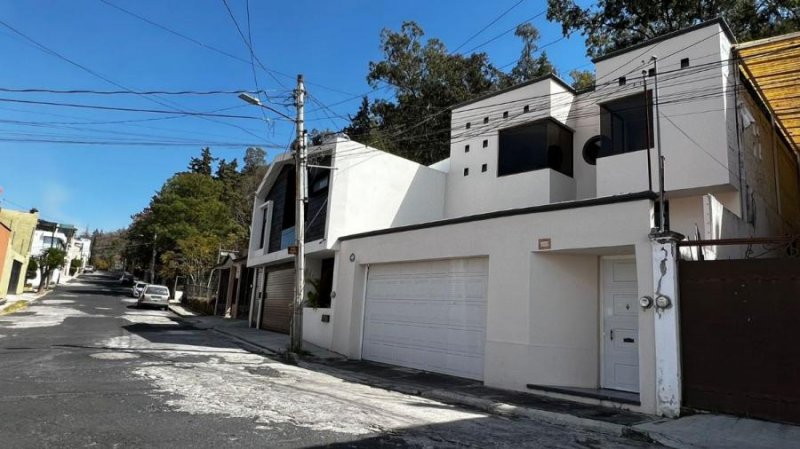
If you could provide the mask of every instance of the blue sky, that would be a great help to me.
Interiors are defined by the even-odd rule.
[[[240,159],[248,145],[285,147],[292,137],[291,125],[266,112],[267,124],[257,108],[244,104],[232,94],[196,96],[104,95],[0,92],[0,207],[19,209],[38,208],[45,219],[108,230],[126,227],[132,214],[142,209],[167,178],[186,167],[190,158],[208,144],[217,157]],[[0,20],[84,69],[51,54],[0,24],[0,52],[3,56],[0,89],[153,90],[256,90],[247,48],[221,0],[165,1],[106,0],[116,5],[245,61],[237,60],[181,38],[127,14],[100,0],[0,3]],[[379,35],[382,28],[398,29],[404,20],[415,20],[429,36],[441,39],[452,50],[520,0],[484,1],[377,0],[295,1],[287,2],[251,0],[250,9],[253,49],[264,65],[275,72],[272,77],[258,68],[257,81],[274,102],[283,102],[298,73],[304,73],[310,95],[327,105],[341,117],[356,111],[359,101],[351,97],[370,91],[365,79],[369,62],[380,60]],[[589,68],[581,35],[561,40],[559,24],[548,23],[543,13],[531,22],[541,31],[540,45],[558,41],[546,49],[563,77],[575,67]],[[526,0],[463,47],[463,52],[546,10],[545,0]],[[203,118],[151,113],[87,109],[15,102],[10,100],[98,105],[123,108],[205,112],[224,109],[221,113],[251,118]],[[512,32],[478,49],[487,52],[495,65],[504,67],[518,58],[521,46]],[[309,106],[308,128],[342,128],[347,122],[323,112],[312,102]],[[245,35],[247,31],[246,0],[227,0]],[[282,150],[270,149],[270,158]],[[272,104],[291,115],[291,110]]]

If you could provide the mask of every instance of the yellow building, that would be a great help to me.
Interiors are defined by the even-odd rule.
[[[6,209],[0,209],[0,223],[11,230],[11,238],[4,258],[0,262],[2,266],[0,273],[0,300],[8,295],[15,295],[23,292],[34,232],[38,221],[38,212],[35,208],[29,212],[25,212]]]

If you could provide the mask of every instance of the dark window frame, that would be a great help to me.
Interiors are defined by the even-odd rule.
[[[654,123],[652,111],[653,99],[653,91],[648,89],[646,95],[642,92],[617,98],[600,104],[600,128],[602,138],[600,142],[601,146],[596,158],[600,158],[646,150],[654,147]],[[643,133],[639,128],[627,127],[631,124],[635,125],[647,120]]]
[[[499,129],[498,138],[497,167],[496,172],[498,177],[527,173],[544,169],[550,169],[570,177],[574,177],[574,130],[551,117],[547,117],[511,127]],[[508,147],[514,134],[527,131],[527,129],[532,133],[543,133],[546,140],[543,153],[539,153],[527,159],[521,156],[516,156],[516,161],[512,162],[515,157],[509,152]],[[551,141],[553,129],[557,131],[556,141]],[[534,131],[532,127],[542,127],[544,128]]]

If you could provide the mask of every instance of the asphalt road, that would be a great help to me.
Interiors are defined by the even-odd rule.
[[[452,447],[558,447],[569,448],[650,447],[645,443],[527,420],[510,420],[417,397],[352,383],[327,372],[289,365],[244,350],[232,341],[209,331],[192,328],[170,312],[136,308],[134,299],[109,276],[89,275],[62,286],[22,311],[0,317],[0,448],[67,448],[90,447],[110,448],[331,447],[351,448]]]

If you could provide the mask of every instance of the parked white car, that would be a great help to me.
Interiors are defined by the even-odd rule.
[[[168,302],[170,293],[168,287],[161,285],[146,285],[138,299],[137,304],[138,306],[145,305],[150,305],[159,307],[164,310],[168,310]]]
[[[138,298],[141,294],[144,289],[148,284],[146,282],[138,281],[133,285],[131,292],[133,297],[134,297]]]

